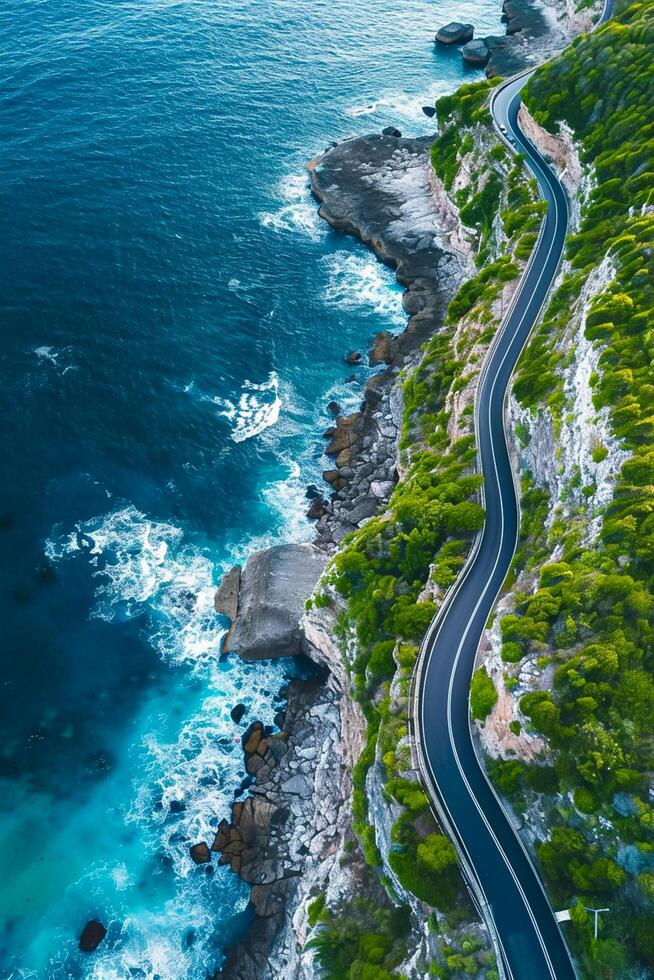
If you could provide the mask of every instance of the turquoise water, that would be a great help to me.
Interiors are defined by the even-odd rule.
[[[278,661],[250,666],[219,654],[224,625],[212,611],[212,591],[226,566],[275,541],[311,538],[303,490],[324,468],[320,436],[330,398],[355,408],[368,369],[344,367],[343,352],[364,346],[376,329],[401,329],[405,320],[394,275],[357,244],[321,224],[307,186],[303,164],[332,140],[393,124],[409,135],[431,131],[420,106],[478,74],[463,68],[457,51],[434,50],[433,31],[452,16],[473,21],[482,34],[499,29],[499,3],[366,0],[223,2],[180,0],[7,0],[0,9],[1,71],[0,213],[2,477],[0,483],[0,614],[4,625],[0,717],[0,976],[202,978],[220,965],[225,945],[242,927],[249,891],[224,868],[209,874],[191,864],[187,845],[212,836],[244,779],[240,734],[255,716],[271,725],[293,664]],[[77,952],[78,933],[91,916],[110,926],[106,940],[90,957]],[[239,700],[249,705],[241,726],[234,725],[228,711]]]

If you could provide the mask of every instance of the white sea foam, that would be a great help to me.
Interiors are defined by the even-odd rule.
[[[112,881],[115,906],[112,917],[123,925],[115,947],[100,950],[88,975],[103,980],[128,976],[132,970],[153,980],[189,980],[212,973],[216,922],[246,908],[249,889],[225,868],[216,867],[210,878],[190,860],[189,841],[212,840],[220,818],[229,817],[234,793],[246,775],[240,738],[246,725],[255,718],[271,726],[280,702],[273,697],[282,687],[289,665],[281,660],[248,664],[235,657],[219,658],[219,644],[225,628],[213,608],[214,568],[207,554],[185,541],[182,531],[171,523],[153,521],[129,504],[52,537],[45,550],[52,561],[86,560],[97,583],[93,615],[108,619],[143,616],[146,636],[163,659],[202,679],[202,688],[179,687],[177,709],[167,694],[165,703],[154,701],[142,719],[140,741],[132,748],[139,762],[134,768],[134,796],[125,818],[128,824],[138,827],[143,856],[165,855],[174,873],[174,895],[166,900],[133,900],[140,874],[124,864],[91,867],[81,884],[85,894],[94,893],[95,881],[106,897],[104,882]],[[235,725],[229,712],[238,701],[247,706],[242,724]],[[179,725],[173,723],[177,710],[181,710]],[[187,942],[190,931],[196,939]]]
[[[348,309],[356,308],[383,317],[398,327],[404,327],[406,323],[406,315],[402,306],[402,298],[403,290],[396,280],[393,271],[371,256],[340,250],[325,256],[322,260],[328,271],[328,281],[323,296],[327,305]]]
[[[214,396],[213,401],[219,408],[219,414],[232,423],[232,439],[238,443],[258,435],[278,421],[282,404],[279,394],[279,380],[276,373],[272,370],[267,381],[262,383],[254,383],[248,380],[243,383],[241,393],[237,401]]]
[[[56,365],[59,354],[53,346],[41,346],[33,350],[39,359],[49,361]]]
[[[44,345],[33,349],[32,353],[36,355],[40,362],[52,364],[56,368],[60,370],[58,372],[62,377],[69,371],[78,369],[71,361],[70,355],[73,349],[72,347],[66,347],[58,349],[49,345]],[[60,364],[60,358],[63,356],[69,363]]]
[[[127,977],[137,976],[145,980],[191,980],[211,973],[211,940],[215,926],[210,903],[197,887],[194,894],[189,894],[189,889],[175,897],[162,910],[148,911],[144,910],[138,914],[128,914],[123,921],[117,949],[108,950],[100,946],[85,974],[90,980],[123,980]],[[192,934],[196,940],[190,947],[184,938]]]
[[[176,873],[181,879],[198,872],[189,855],[188,841],[212,840],[219,819],[230,816],[230,805],[234,793],[246,775],[240,737],[245,725],[255,719],[271,725],[277,708],[272,696],[282,687],[288,665],[279,661],[260,662],[255,665],[245,664],[235,658],[214,665],[208,684],[209,692],[171,741],[153,732],[144,739],[145,756],[142,763],[148,779],[141,783],[128,819],[139,824],[155,846],[162,848],[171,860]],[[247,709],[242,725],[236,727],[230,716],[231,708],[238,702],[245,704]],[[170,806],[182,802],[184,809],[178,813]]]
[[[258,217],[263,227],[270,228],[277,232],[302,233],[317,242],[326,232],[326,226],[319,217],[317,206],[311,197],[308,180],[305,174],[293,174],[284,178],[277,189],[277,197],[284,202],[278,210],[261,212]]]
[[[446,78],[439,83],[433,86],[429,90],[414,94],[396,91],[388,93],[376,100],[365,104],[348,107],[344,110],[344,114],[350,118],[377,116],[380,123],[396,125],[410,125],[412,134],[417,127],[420,132],[431,132],[434,128],[434,120],[427,117],[422,110],[422,105],[433,105],[437,98],[451,90]]]

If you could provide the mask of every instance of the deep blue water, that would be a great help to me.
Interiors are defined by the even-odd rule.
[[[463,70],[457,51],[434,51],[433,32],[451,16],[473,20],[484,34],[500,26],[497,0],[81,0],[5,0],[0,9],[0,221],[1,341],[0,621],[3,625],[0,719],[0,976],[198,978],[215,969],[247,903],[248,890],[223,868],[210,875],[189,861],[188,842],[211,837],[243,776],[240,733],[254,716],[272,722],[291,663],[247,665],[218,655],[223,626],[212,610],[212,589],[229,563],[272,541],[309,538],[304,488],[321,476],[320,437],[329,398],[356,406],[366,369],[350,384],[342,356],[380,329],[402,327],[401,294],[391,273],[358,244],[323,227],[307,191],[303,164],[331,140],[393,123],[409,134],[431,131],[419,106],[477,73]],[[111,928],[98,952],[86,957],[75,948],[83,923],[95,915]],[[240,699],[249,705],[242,726],[232,724],[228,710]]]

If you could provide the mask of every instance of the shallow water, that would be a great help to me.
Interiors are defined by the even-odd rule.
[[[375,330],[402,328],[401,292],[390,272],[355,242],[332,232],[319,220],[305,180],[304,163],[332,140],[394,124],[408,134],[429,133],[431,124],[419,107],[478,73],[463,68],[457,51],[433,48],[433,31],[452,16],[475,22],[481,34],[499,30],[499,4],[494,2],[243,0],[6,0],[0,11],[2,46],[0,208],[2,479],[0,486],[0,615],[4,626],[0,724],[0,976],[198,978],[219,966],[225,944],[242,926],[248,890],[223,868],[210,875],[190,863],[188,843],[211,836],[244,776],[239,734],[255,716],[271,724],[293,663],[247,664],[218,655],[224,625],[212,610],[212,589],[230,563],[273,541],[310,538],[304,490],[322,471],[320,434],[330,398],[355,408],[367,370],[345,368],[343,352],[364,346]],[[84,958],[75,947],[84,921],[96,915],[111,928],[97,953]],[[228,711],[239,700],[249,705],[241,726],[234,726]]]

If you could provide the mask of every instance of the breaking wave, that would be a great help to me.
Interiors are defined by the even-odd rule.
[[[403,288],[397,283],[393,271],[371,256],[358,254],[340,250],[326,256],[322,260],[328,272],[328,281],[323,296],[326,304],[346,309],[357,309],[381,316],[399,327],[405,327],[406,317],[402,304]]]

